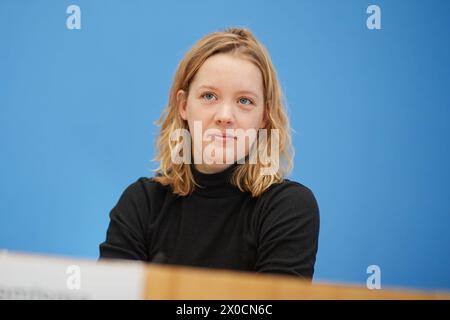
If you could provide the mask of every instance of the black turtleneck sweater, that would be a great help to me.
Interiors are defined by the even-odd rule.
[[[312,279],[318,244],[319,222],[319,209],[312,191],[302,184],[285,179],[282,184],[274,184],[259,197],[254,198],[233,186],[229,181],[232,172],[239,164],[235,163],[223,171],[212,174],[203,174],[190,165],[196,182],[205,188],[198,188],[189,196],[177,196],[171,192],[171,187],[161,185],[150,178],[140,178],[125,190],[114,208],[110,211],[110,221],[105,242],[100,245],[100,258],[130,259],[179,265],[296,275]]]

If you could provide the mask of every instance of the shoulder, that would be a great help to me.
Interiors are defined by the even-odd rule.
[[[282,183],[274,184],[260,196],[256,220],[261,229],[272,229],[276,226],[308,225],[313,226],[311,230],[318,229],[320,219],[319,212],[319,207],[314,194],[311,189],[298,182],[285,179]]]
[[[122,193],[118,202],[118,207],[126,208],[127,210],[148,212],[149,209],[153,208],[158,205],[160,201],[163,201],[168,193],[168,187],[166,187],[157,182],[153,178],[145,177],[141,177],[136,180],[127,186]]]
[[[286,205],[296,207],[297,209],[306,208],[314,211],[318,211],[318,206],[316,198],[312,190],[306,186],[298,182],[289,180],[285,178],[283,182],[271,185],[261,196],[261,200],[266,206],[270,204],[275,205]]]
[[[127,186],[122,195],[129,196],[138,197],[154,195],[154,194],[159,195],[167,192],[168,188],[155,181],[152,177],[141,177],[136,180]]]

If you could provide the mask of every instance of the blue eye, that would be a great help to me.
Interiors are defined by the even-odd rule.
[[[241,103],[244,105],[249,105],[254,103],[249,99],[245,98],[244,98],[240,98],[239,101]]]
[[[212,101],[216,98],[214,94],[210,93],[205,93],[201,96],[206,100],[208,101]]]

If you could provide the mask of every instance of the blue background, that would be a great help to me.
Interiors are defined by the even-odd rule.
[[[247,26],[268,47],[286,95],[296,151],[295,166],[290,178],[309,186],[316,195],[321,211],[321,233],[315,280],[365,284],[367,265],[380,265],[382,286],[450,289],[450,198],[448,185],[450,176],[449,21],[450,1],[190,1],[0,1],[0,7],[0,249],[96,258],[109,221],[108,214],[125,188],[139,177],[152,175],[155,138],[159,130],[154,124],[163,109],[177,64],[191,45],[207,33],[230,26]],[[381,6],[381,30],[368,30],[366,9],[371,3]],[[68,30],[66,9],[71,3],[81,7],[81,30]]]

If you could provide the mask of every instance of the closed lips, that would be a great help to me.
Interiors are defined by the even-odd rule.
[[[223,134],[224,135],[218,134],[214,134],[210,135],[211,137],[223,139],[235,139],[235,137],[231,135]]]

